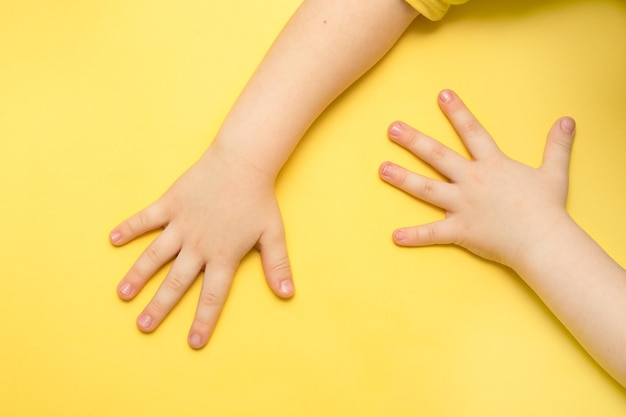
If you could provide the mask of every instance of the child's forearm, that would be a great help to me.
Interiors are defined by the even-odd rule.
[[[515,261],[512,266],[536,292],[590,354],[614,377],[626,387],[626,271],[621,267],[565,213],[561,218],[556,218],[553,223],[542,230],[540,239]]]
[[[229,113],[212,147],[216,147],[240,158],[271,178],[276,175],[306,130],[326,106],[381,58],[391,47],[418,13],[402,0],[305,0],[276,40]]]

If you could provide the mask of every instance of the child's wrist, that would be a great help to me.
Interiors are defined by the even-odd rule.
[[[248,178],[250,182],[273,184],[280,167],[274,170],[266,164],[256,160],[255,156],[247,152],[236,147],[226,145],[216,140],[211,145],[204,153],[200,159],[200,163],[214,164],[221,165],[228,169],[229,173],[239,174]]]
[[[572,227],[577,227],[577,225],[565,210],[554,212],[552,216],[546,216],[542,219],[533,221],[533,226],[525,229],[525,236],[523,241],[518,247],[517,251],[509,256],[507,265],[523,277],[529,275],[531,271],[536,271],[541,269],[550,262],[551,259],[558,255],[558,248],[567,243],[563,241],[563,236],[569,235],[565,232]]]

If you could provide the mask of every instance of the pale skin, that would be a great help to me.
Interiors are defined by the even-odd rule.
[[[626,273],[568,214],[565,207],[568,190],[568,170],[575,129],[574,120],[566,116],[556,121],[548,133],[542,165],[535,169],[511,159],[502,153],[494,141],[454,92],[445,89],[439,96],[439,105],[459,135],[471,156],[469,160],[439,142],[401,122],[392,123],[388,131],[389,138],[429,164],[449,181],[439,181],[415,173],[389,162],[382,163],[379,173],[384,181],[420,199],[441,207],[445,212],[445,219],[433,223],[397,229],[393,234],[394,242],[402,246],[421,246],[437,244],[457,244],[487,259],[501,263],[513,269],[539,296],[597,362],[622,385],[626,386]]]
[[[402,0],[305,0],[275,41],[229,113],[216,137],[202,157],[171,186],[163,196],[113,229],[109,236],[113,245],[122,245],[150,231],[163,229],[139,257],[118,285],[117,294],[126,301],[134,298],[154,274],[169,261],[174,260],[160,287],[137,319],[137,327],[146,333],[155,330],[203,270],[204,278],[195,316],[188,337],[189,346],[203,348],[213,333],[241,259],[254,248],[259,250],[266,280],[276,295],[285,298],[293,296],[295,290],[286,244],[283,223],[274,189],[276,176],[308,127],[335,98],[380,59],[391,47],[418,14]]]
[[[112,230],[109,238],[114,245],[122,245],[149,231],[162,229],[118,284],[118,295],[127,301],[135,297],[151,277],[170,260],[175,260],[158,290],[136,321],[140,331],[154,331],[202,271],[205,277],[187,342],[194,348],[203,348],[213,333],[240,260],[254,247],[259,250],[268,285],[280,297],[289,298],[295,293],[282,219],[274,191],[275,177],[308,127],[331,101],[379,60],[418,14],[401,0],[306,0],[292,17],[237,100],[214,141],[201,158],[171,186],[162,197]],[[405,246],[456,243],[484,257],[512,267],[530,285],[596,360],[624,386],[626,380],[626,306],[626,273],[569,216],[564,208],[567,194],[569,154],[574,134],[574,121],[563,117],[550,129],[542,166],[536,170],[507,158],[453,92],[441,94],[439,104],[459,133],[474,159],[469,161],[434,140],[402,123],[393,123],[388,136],[439,170],[450,182],[434,181],[387,162],[381,168],[382,179],[446,210],[446,219],[429,225],[399,229],[394,234],[395,243]]]

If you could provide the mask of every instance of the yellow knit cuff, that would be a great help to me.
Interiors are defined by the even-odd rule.
[[[421,14],[430,20],[434,20],[433,21],[441,19],[446,13],[450,5],[455,4],[461,4],[466,2],[468,0],[404,0],[408,3],[413,7]]]

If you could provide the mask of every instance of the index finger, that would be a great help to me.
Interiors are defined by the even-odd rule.
[[[478,159],[501,152],[489,134],[457,95],[452,90],[443,90],[439,95],[438,99],[440,107],[463,141],[471,155],[476,159]]]
[[[168,213],[159,200],[151,204],[139,212],[133,215],[114,228],[109,237],[112,243],[117,246],[124,244],[147,232],[157,229],[166,225],[168,221]]]

